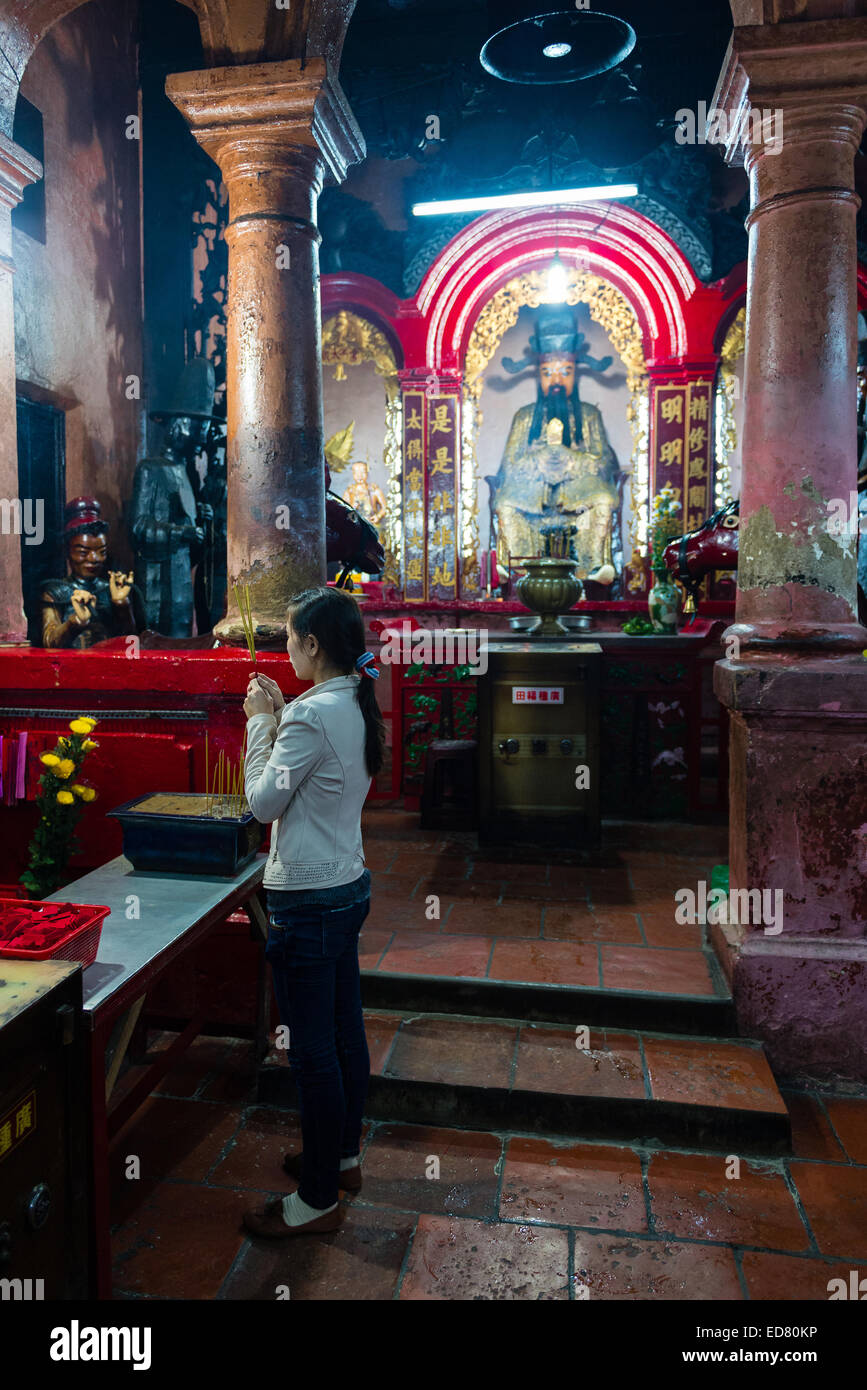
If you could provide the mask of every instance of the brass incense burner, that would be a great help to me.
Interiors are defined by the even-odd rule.
[[[540,615],[537,622],[528,631],[528,635],[556,637],[567,635],[569,630],[559,619],[558,615],[568,612],[582,596],[583,586],[575,571],[576,560],[566,557],[546,556],[522,561],[527,572],[516,584],[519,600],[531,611]]]

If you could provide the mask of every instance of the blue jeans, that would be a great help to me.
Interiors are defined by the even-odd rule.
[[[289,1063],[298,1090],[303,1147],[302,1175],[298,1190],[301,1199],[314,1208],[327,1208],[338,1200],[339,1160],[360,1153],[362,1115],[369,1083],[370,1061],[363,1021],[357,939],[370,909],[370,899],[340,908],[290,907],[271,912],[265,957],[271,965],[281,1022],[289,1028]]]

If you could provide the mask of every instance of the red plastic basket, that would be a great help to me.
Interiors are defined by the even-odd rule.
[[[9,958],[41,961],[54,958],[80,962],[84,969],[92,964],[97,955],[103,922],[112,910],[107,906],[35,902],[0,898],[0,958]],[[61,911],[74,913],[76,919],[65,932],[49,945],[31,949],[19,943],[13,946],[6,945],[5,939],[11,925],[15,923],[18,929],[15,934],[19,936],[27,927],[20,919],[32,917],[32,925],[34,932],[48,924]]]

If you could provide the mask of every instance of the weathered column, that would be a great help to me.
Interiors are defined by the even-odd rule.
[[[713,106],[725,112],[729,160],[743,156],[751,180],[737,620],[724,636],[732,656],[715,667],[715,691],[731,712],[730,775],[730,887],[765,894],[762,905],[741,903],[737,921],[713,932],[729,970],[741,1030],[766,1042],[773,1063],[783,1070],[867,1080],[867,663],[860,654],[867,637],[857,618],[856,530],[835,525],[856,487],[856,253],[853,163],[867,114],[867,19],[853,19],[736,28]]]
[[[0,520],[0,644],[20,644],[26,641],[26,622],[22,605],[21,542],[20,534],[21,520],[18,474],[16,411],[16,384],[13,295],[12,210],[20,201],[25,187],[42,176],[42,165],[0,132],[0,499],[6,503]]]
[[[190,123],[197,140],[219,166],[229,192],[227,337],[228,615],[215,629],[224,640],[240,641],[242,629],[231,585],[248,583],[254,620],[263,641],[283,636],[287,600],[294,591],[325,581],[324,476],[317,202],[325,176],[342,181],[348,166],[365,155],[363,139],[338,84],[323,59],[302,64],[295,60],[209,70],[169,76],[165,90]]]
[[[855,400],[857,293],[856,212],[861,203],[854,191],[854,163],[867,115],[867,22],[860,20],[737,28],[714,105],[726,111],[729,155],[741,154],[751,181],[742,454],[745,461],[741,493],[736,634],[744,645],[763,643],[860,650],[867,644],[867,631],[858,623],[855,531],[833,525],[855,489],[857,452]]]

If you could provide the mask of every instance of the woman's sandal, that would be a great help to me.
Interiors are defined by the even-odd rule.
[[[356,1164],[355,1167],[339,1172],[338,1185],[341,1190],[353,1193],[359,1193],[362,1187],[362,1173],[360,1164]],[[284,1157],[283,1168],[288,1175],[300,1181],[302,1168],[302,1153],[292,1154],[287,1153]]]

